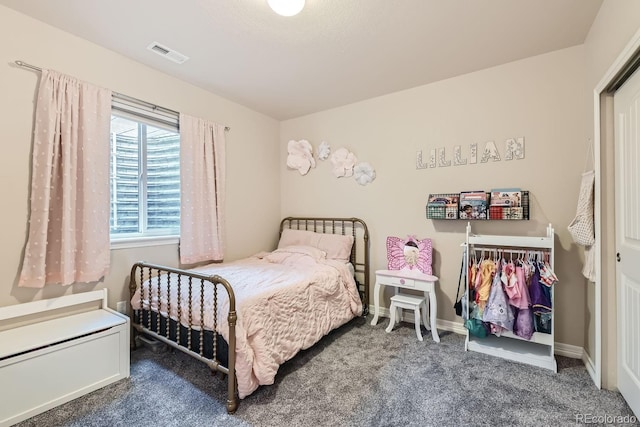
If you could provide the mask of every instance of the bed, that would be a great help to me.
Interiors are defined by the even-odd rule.
[[[227,411],[234,414],[240,401],[262,385],[272,384],[279,366],[302,350],[310,347],[332,330],[369,311],[369,234],[365,222],[357,218],[333,218],[287,217],[281,221],[278,247],[274,251],[261,253],[229,263],[215,263],[187,270],[140,262],[133,265],[130,276],[132,347],[136,346],[136,334],[154,339],[178,349],[207,364],[212,371],[225,373],[228,384]]]

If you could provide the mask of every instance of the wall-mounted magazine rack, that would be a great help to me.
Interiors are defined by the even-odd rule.
[[[468,220],[530,220],[530,201],[529,192],[516,189],[504,189],[488,192],[482,191],[468,191],[457,193],[444,193],[430,194],[426,207],[426,219],[453,220],[459,219]]]

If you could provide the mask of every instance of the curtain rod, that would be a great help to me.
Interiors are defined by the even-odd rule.
[[[117,92],[113,92],[116,96],[127,99],[132,101],[141,103],[153,108],[161,109],[177,115],[181,114],[177,111],[166,108],[126,95]],[[40,73],[43,70],[41,68],[24,62],[25,61],[17,60],[14,63],[20,67],[31,69]],[[225,126],[225,131],[230,131],[230,127]]]

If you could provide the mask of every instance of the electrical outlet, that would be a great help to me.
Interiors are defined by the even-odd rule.
[[[116,311],[123,314],[127,314],[127,305],[126,301],[119,301],[121,302],[117,302]]]

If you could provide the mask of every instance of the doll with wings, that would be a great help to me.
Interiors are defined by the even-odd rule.
[[[400,270],[405,269],[412,270],[416,269],[425,274],[432,275],[432,244],[431,239],[418,240],[415,236],[409,235],[406,240],[396,237],[391,236],[387,237],[387,247],[388,269],[393,270]]]

